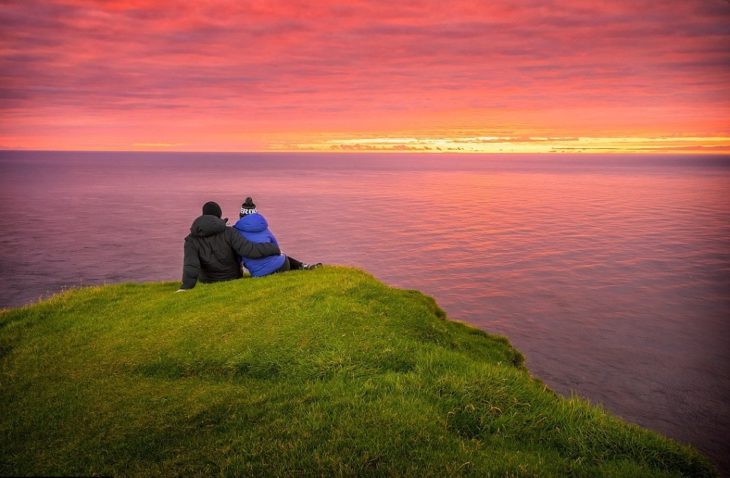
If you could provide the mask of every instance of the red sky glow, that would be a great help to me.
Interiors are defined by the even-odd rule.
[[[730,153],[730,3],[726,0],[633,0],[461,1],[161,1],[22,0],[0,2],[0,149],[35,149],[218,151],[267,151],[674,152]]]

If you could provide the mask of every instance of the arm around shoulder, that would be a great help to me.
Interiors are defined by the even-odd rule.
[[[237,231],[227,228],[226,232],[229,242],[238,255],[254,259],[274,255],[280,254],[280,249],[276,244],[268,243],[254,243],[249,241],[240,235]]]

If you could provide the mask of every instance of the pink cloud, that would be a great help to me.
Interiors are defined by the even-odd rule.
[[[589,134],[727,134],[730,104],[730,3],[721,0],[652,2],[641,1],[591,2],[579,1],[491,2],[487,5],[466,1],[442,2],[253,2],[61,1],[21,0],[0,6],[0,20],[5,27],[0,42],[0,136],[27,143],[82,145],[91,137],[119,146],[135,143],[182,143],[181,137],[205,147],[237,148],[237,144],[265,144],[271,137],[322,132],[498,130],[504,129],[575,136]]]

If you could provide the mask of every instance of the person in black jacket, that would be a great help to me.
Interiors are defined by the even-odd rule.
[[[210,201],[203,206],[203,215],[199,217],[192,223],[189,234],[185,239],[182,285],[178,291],[192,289],[198,280],[205,283],[230,280],[242,277],[240,262],[240,256],[257,258],[280,254],[280,250],[277,245],[270,243],[254,243],[245,239],[236,231],[226,225],[226,220],[221,219],[222,212],[220,207],[217,203]]]

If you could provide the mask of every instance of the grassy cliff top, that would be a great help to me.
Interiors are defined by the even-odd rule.
[[[314,271],[289,272],[264,278],[198,286],[192,291],[176,294],[177,283],[127,284],[73,290],[29,306],[0,313],[0,474],[96,474],[143,476],[243,475],[476,476],[714,476],[708,462],[694,450],[618,419],[580,399],[559,397],[527,373],[520,354],[504,339],[447,319],[432,299],[418,292],[390,288],[362,271],[339,267],[327,267]]]

